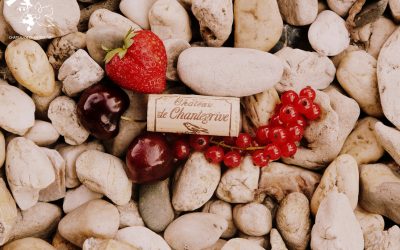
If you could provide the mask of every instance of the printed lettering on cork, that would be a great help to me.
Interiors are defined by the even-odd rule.
[[[147,118],[147,130],[155,132],[168,132],[188,134],[200,134],[222,136],[238,136],[240,128],[240,99],[231,97],[220,97],[192,95],[149,95]]]

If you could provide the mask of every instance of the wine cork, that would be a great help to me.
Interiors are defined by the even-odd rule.
[[[147,117],[147,130],[155,132],[165,132],[189,134],[199,134],[221,136],[238,136],[240,128],[240,99],[231,97],[217,97],[213,96],[164,94],[158,95],[149,95]]]

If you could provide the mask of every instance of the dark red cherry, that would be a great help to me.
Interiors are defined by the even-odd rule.
[[[94,136],[99,139],[104,140],[110,139],[116,136],[119,131],[119,123],[121,115],[128,109],[130,101],[128,95],[123,90],[116,86],[99,83],[90,87],[83,92],[77,106],[77,113],[80,123]]]
[[[140,184],[147,183],[151,183],[163,180],[170,176],[174,170],[173,157],[173,149],[169,146],[165,136],[161,134],[145,132],[134,139],[128,149],[126,157],[126,163],[127,167],[126,171],[128,176],[132,182]]]

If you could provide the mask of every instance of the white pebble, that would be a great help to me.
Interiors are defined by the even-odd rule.
[[[48,122],[39,120],[36,120],[34,126],[30,128],[26,134],[25,133],[24,137],[33,141],[36,145],[41,146],[48,146],[56,142],[58,139],[60,135],[59,134],[52,124]]]
[[[10,85],[0,84],[0,127],[9,132],[20,135],[24,135],[30,127],[31,128],[34,124],[34,117],[35,107],[34,103],[30,97],[24,92],[16,87]]]
[[[104,76],[104,71],[89,55],[85,50],[79,49],[64,62],[60,68],[58,75],[58,79],[63,82],[63,92],[70,96],[74,96],[94,84],[100,81]]]
[[[348,47],[350,43],[350,39],[348,30],[347,30],[345,22],[342,18],[332,11],[327,10],[322,12],[318,15],[316,19],[311,25],[308,32],[308,38],[311,45],[314,50],[323,55],[330,56],[334,56],[342,52]]]
[[[53,125],[60,135],[64,136],[66,143],[73,145],[77,145],[81,144],[86,141],[89,136],[89,132],[79,123],[76,111],[76,104],[73,99],[69,98],[65,96],[60,96],[62,97],[58,97],[51,102],[48,112],[48,116],[51,121]]]

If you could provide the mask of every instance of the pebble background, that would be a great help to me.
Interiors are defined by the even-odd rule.
[[[261,249],[284,250],[400,250],[400,0],[82,0],[0,0],[0,168],[0,244],[4,250],[170,250],[256,250]],[[114,48],[122,45],[122,40],[129,29],[150,29],[164,41],[168,59],[168,93],[196,93],[206,95],[241,97],[242,106],[242,126],[244,131],[254,134],[254,128],[267,122],[279,101],[279,93],[311,86],[318,92],[315,101],[323,110],[322,117],[307,128],[304,137],[307,142],[299,148],[295,156],[261,169],[253,164],[250,156],[244,158],[238,168],[226,170],[208,162],[202,153],[195,153],[168,179],[153,184],[133,185],[125,173],[125,153],[131,141],[146,128],[146,96],[128,91],[130,106],[124,115],[134,121],[120,120],[120,133],[113,140],[96,141],[79,122],[76,111],[76,104],[81,92],[104,79],[104,46]],[[35,19],[28,19],[33,12]]]

